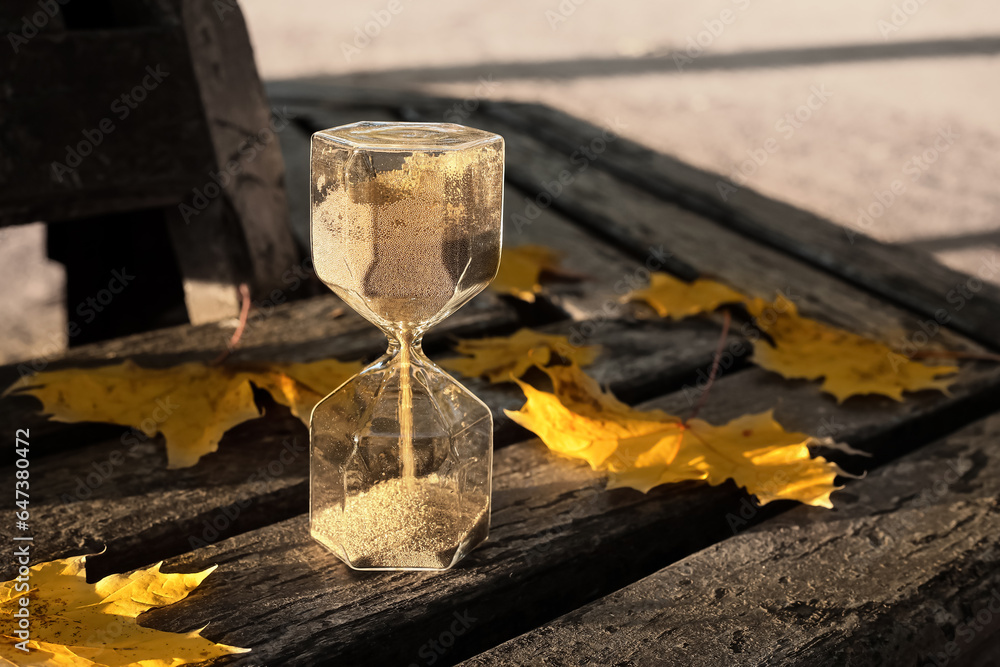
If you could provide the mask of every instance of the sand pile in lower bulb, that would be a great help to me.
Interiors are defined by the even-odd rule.
[[[450,565],[456,546],[462,543],[479,523],[488,508],[484,497],[476,495],[460,498],[458,494],[436,483],[420,478],[397,478],[375,485],[367,492],[348,498],[342,512],[337,507],[324,510],[313,520],[313,532],[338,553],[345,550],[353,566],[363,568],[444,568]]]

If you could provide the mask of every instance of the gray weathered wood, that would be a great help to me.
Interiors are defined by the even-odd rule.
[[[699,169],[620,136],[611,141],[602,140],[603,129],[544,105],[484,102],[482,111],[569,154],[601,137],[601,152],[594,166],[687,209],[702,214],[756,240],[803,259],[885,298],[933,320],[942,309],[952,328],[990,347],[1000,348],[1000,288],[987,282],[969,283],[969,276],[945,267],[928,254],[909,248],[879,242],[854,229],[844,228],[814,214],[767,197],[747,187],[720,190],[720,182],[732,186],[728,179]],[[981,271],[995,276],[996,266],[969,267],[970,275]],[[973,298],[963,298],[960,288],[968,284],[972,289]]]
[[[662,487],[645,496],[630,490],[604,491],[604,482],[584,466],[555,458],[534,441],[502,448],[496,455],[493,524],[490,540],[454,570],[440,574],[386,573],[360,575],[351,572],[308,538],[304,516],[242,535],[171,560],[170,567],[189,569],[219,563],[219,572],[185,603],[147,616],[153,626],[181,630],[209,622],[208,637],[255,648],[255,653],[237,659],[234,664],[310,664],[319,659],[348,663],[370,661],[381,664],[417,662],[420,649],[447,629],[456,612],[478,619],[448,652],[448,662],[473,654],[617,588],[732,534],[725,514],[739,510],[746,497],[730,485],[708,488],[694,483]],[[778,418],[790,427],[821,434],[831,422],[839,425],[835,436],[887,454],[920,443],[921,433],[909,434],[908,425],[918,414],[946,422],[969,410],[970,395],[989,396],[996,410],[997,369],[971,369],[965,376],[968,389],[958,389],[952,398],[922,394],[902,403],[868,405],[853,401],[838,406],[809,383],[791,384],[754,369],[721,378],[702,414],[713,422],[776,406]],[[689,408],[683,391],[645,404],[680,413]],[[758,513],[757,520],[787,508],[787,504]]]
[[[625,588],[463,663],[475,667],[518,665],[712,665],[727,666],[776,665],[987,665],[1000,658],[1000,549],[995,538],[1000,531],[1000,416],[996,415],[903,458],[836,493],[837,512],[798,508],[691,556]],[[730,513],[737,531],[743,524],[738,513]]]
[[[13,49],[15,53],[0,62],[4,107],[10,109],[0,121],[0,173],[6,186],[0,196],[0,225],[42,220],[48,222],[86,219],[99,235],[103,215],[143,210],[158,222],[164,212],[184,281],[188,316],[196,324],[238,314],[237,284],[246,280],[259,293],[281,288],[283,270],[300,259],[288,226],[281,154],[274,136],[288,121],[272,117],[258,77],[246,27],[237,3],[209,3],[198,0],[150,0],[113,11],[110,5],[94,11],[125,23],[94,29],[74,29],[64,17],[84,14],[61,3],[34,6],[29,15],[46,17],[47,29]]]

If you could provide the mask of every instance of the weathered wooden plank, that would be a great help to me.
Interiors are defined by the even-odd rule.
[[[187,569],[219,563],[218,576],[180,606],[147,616],[153,626],[181,630],[210,622],[209,637],[255,648],[255,653],[237,659],[235,664],[309,664],[317,660],[410,664],[431,649],[428,643],[447,631],[456,614],[477,619],[449,647],[445,661],[458,660],[533,627],[732,534],[725,515],[739,510],[746,497],[730,485],[708,488],[691,483],[664,487],[645,495],[630,490],[604,491],[604,482],[582,465],[553,458],[534,441],[501,449],[496,455],[493,524],[490,540],[458,568],[443,574],[383,573],[363,576],[350,572],[309,539],[304,516],[244,534],[172,560],[169,567]],[[921,442],[907,427],[918,414],[943,423],[998,407],[997,369],[971,367],[953,397],[923,394],[904,402],[853,400],[839,406],[808,383],[788,383],[756,369],[721,378],[702,414],[714,422],[774,406],[780,420],[792,428],[828,434],[830,422],[837,425],[836,437],[889,454]],[[646,405],[683,413],[688,404],[682,391]],[[751,523],[786,507],[757,512]],[[806,511],[823,515],[827,510],[815,508]]]
[[[385,350],[386,340],[379,330],[348,308],[332,294],[290,303],[284,302],[309,289],[311,264],[289,267],[287,289],[273,291],[265,298],[255,301],[256,308],[249,317],[241,345],[230,358],[234,361],[309,361],[324,358],[349,359],[374,356]],[[64,355],[36,359],[0,367],[0,386],[6,388],[24,374],[47,369],[104,365],[130,358],[141,365],[161,367],[194,360],[211,361],[225,348],[238,322],[232,320],[159,330],[72,349]],[[0,400],[0,429],[30,428],[36,444],[41,445],[35,455],[44,455],[104,438],[119,437],[121,428],[48,422],[40,413],[38,400],[23,396],[10,396]],[[472,336],[494,330],[514,327],[519,320],[516,311],[492,293],[484,292],[429,333],[426,346],[430,349],[444,345],[451,336]]]
[[[996,276],[1000,265],[968,266],[970,276],[947,268],[926,253],[902,246],[881,243],[855,229],[842,227],[812,213],[767,197],[747,187],[738,187],[720,175],[700,170],[672,157],[654,151],[622,136],[606,142],[603,129],[544,105],[487,102],[482,105],[483,113],[497,118],[521,132],[531,135],[569,155],[599,139],[593,150],[601,149],[593,165],[660,197],[719,222],[740,233],[802,259],[928,318],[947,317],[948,326],[991,348],[1000,348],[1000,288],[980,279],[985,276]]]
[[[692,664],[725,666],[846,664],[853,665],[995,664],[1000,657],[1000,549],[995,538],[1000,531],[1000,416],[995,415],[905,457],[836,493],[836,513],[797,508],[670,566],[638,582],[463,663],[475,667],[515,665],[636,665]]]
[[[605,140],[604,129],[542,105],[482,101],[466,123],[480,127],[534,136],[567,155],[575,155],[578,161],[569,166],[569,174],[575,174],[581,160],[660,197],[725,225],[744,235],[803,259],[921,315],[925,319],[946,318],[952,328],[983,344],[996,348],[1000,338],[1000,320],[995,316],[1000,308],[1000,289],[944,267],[924,253],[880,243],[861,234],[855,235],[815,215],[743,188],[725,201],[718,195],[718,175],[704,172],[618,135],[612,127],[612,140]],[[294,100],[299,104],[333,106],[349,99],[398,108],[411,118],[436,118],[456,103],[453,99],[431,97],[408,91],[368,91],[311,82],[271,82],[268,89],[275,98]],[[541,182],[550,183],[562,169],[548,170],[542,182],[531,174],[519,177],[515,170],[521,164],[509,148],[508,173],[532,196],[542,193]],[[590,150],[597,157],[591,161],[583,152],[597,137],[603,140]],[[970,273],[994,271],[992,266],[970,267]],[[619,230],[613,227],[602,231],[613,237]],[[671,267],[683,276],[683,267]]]
[[[508,165],[507,178],[525,189],[562,178],[566,183],[558,196],[549,198],[552,207],[640,257],[649,254],[649,247],[662,247],[689,268],[687,272],[719,278],[754,296],[771,299],[778,290],[793,300],[804,315],[880,340],[907,354],[923,348],[983,349],[970,340],[933,321],[891,305],[803,261],[753,241],[717,223],[666,202],[603,171],[579,164],[496,120],[478,116],[470,123],[507,136]],[[412,117],[434,112],[413,108]]]
[[[903,349],[926,340],[925,330],[933,330],[933,344],[968,348],[968,343],[950,335],[934,321],[912,316],[830,276],[826,272],[747,238],[705,218],[664,201],[589,165],[602,160],[571,160],[495,117],[474,113],[467,123],[505,135],[507,146],[507,178],[534,199],[507,206],[508,230],[532,230],[534,217],[554,209],[659,268],[669,270],[691,279],[700,274],[715,275],[759,296],[771,299],[777,289],[799,302],[800,309],[814,317],[878,338]],[[434,120],[442,117],[450,102],[407,98],[403,115],[410,119]],[[312,115],[321,117],[322,111],[312,111]],[[559,183],[562,175],[570,182]]]
[[[292,122],[279,109],[270,109],[258,74],[246,25],[238,3],[227,6],[224,13],[200,0],[174,0],[183,25],[193,70],[218,167],[229,177],[214,178],[210,172],[197,173],[196,187],[206,188],[210,182],[220,180],[222,188],[230,200],[245,237],[258,286],[262,289],[279,288],[281,275],[289,264],[300,260],[292,242],[288,221],[288,210],[284,186],[284,166],[277,137]]]
[[[100,551],[106,546],[109,552],[92,560],[94,572],[109,572],[183,553],[204,544],[300,514],[307,510],[308,480],[308,434],[304,425],[281,406],[269,405],[267,416],[232,429],[221,442],[219,450],[186,470],[166,470],[166,451],[161,438],[151,440],[134,432],[32,462],[32,502],[37,558],[51,558],[82,550]],[[653,322],[627,326],[610,322],[596,328],[587,342],[603,346],[603,353],[587,371],[624,397],[634,399],[664,394],[690,379],[711,360],[718,338],[718,327],[707,321],[693,321],[674,326]],[[495,417],[497,447],[527,436],[503,414],[503,409],[517,409],[523,402],[522,392],[513,384],[490,385],[483,380],[462,378],[462,382],[489,405]],[[548,332],[569,334],[577,324],[566,321],[543,328]],[[183,404],[177,404],[175,416],[182,416]]]

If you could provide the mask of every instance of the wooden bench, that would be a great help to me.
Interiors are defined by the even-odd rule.
[[[92,0],[88,2],[13,0],[0,6],[0,29],[12,53],[0,60],[0,156],[0,226],[46,221],[48,256],[67,265],[66,298],[70,347],[179,323],[214,321],[239,314],[238,284],[248,282],[258,294],[283,287],[282,274],[301,261],[301,250],[289,235],[281,159],[277,138],[289,121],[268,105],[253,59],[249,36],[236,0]],[[112,268],[131,277],[112,308],[82,309],[102,288],[106,294]]]
[[[605,489],[604,479],[584,465],[556,457],[501,412],[524,402],[516,386],[465,382],[495,410],[496,430],[492,527],[489,541],[447,573],[355,573],[332,557],[307,535],[308,432],[280,406],[228,433],[217,451],[192,468],[168,472],[162,440],[124,446],[118,428],[46,423],[29,411],[38,405],[26,397],[0,401],[0,417],[6,430],[31,426],[35,451],[32,469],[38,559],[107,550],[87,560],[90,579],[166,559],[168,571],[191,571],[218,563],[219,569],[187,600],[145,615],[143,624],[183,632],[208,624],[206,637],[254,650],[219,662],[236,665],[594,665],[925,664],[957,645],[953,664],[995,664],[1000,617],[966,644],[955,628],[986,605],[1000,585],[998,486],[1000,445],[1000,364],[965,361],[950,394],[919,392],[900,402],[878,397],[853,398],[839,405],[810,382],[789,381],[749,364],[744,357],[720,376],[700,416],[712,423],[771,408],[786,428],[832,437],[873,454],[870,459],[831,453],[850,472],[872,471],[834,495],[836,511],[778,502],[756,509],[735,485],[674,484],[647,493]],[[640,280],[652,264],[686,278],[711,275],[759,296],[791,291],[804,315],[894,344],[914,334],[967,278],[918,253],[848,236],[829,222],[747,190],[725,200],[716,195],[715,177],[544,107],[482,102],[463,122],[503,134],[507,142],[505,247],[537,242],[564,252],[563,267],[590,279],[553,285],[530,306],[485,293],[433,330],[424,347],[433,359],[449,355],[449,337],[504,333],[527,325],[604,347],[589,373],[629,403],[685,414],[692,408],[689,389],[712,362],[721,324],[710,317],[676,322],[636,319],[620,306],[618,283]],[[288,168],[293,224],[301,232],[307,218],[305,160],[308,132],[360,119],[444,120],[459,101],[396,93],[336,90],[300,84],[274,84],[271,102],[293,110],[298,133],[281,136]],[[236,359],[302,360],[372,357],[385,348],[383,335],[350,311],[335,320],[326,316],[340,304],[332,294],[280,306],[248,328]],[[168,329],[80,348],[47,367],[104,363],[127,357],[158,365],[214,357],[232,331],[231,323]],[[934,337],[935,344],[968,352],[1000,351],[1000,290],[987,284]],[[125,457],[105,482],[81,494],[79,474],[117,451]],[[582,169],[577,150],[603,136],[604,147]],[[296,455],[261,478],[284,446]],[[572,177],[557,196],[548,185],[565,169]],[[14,365],[0,370],[4,384],[18,376]]]

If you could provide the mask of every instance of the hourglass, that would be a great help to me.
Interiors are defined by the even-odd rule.
[[[492,416],[487,406],[423,354],[420,343],[426,331],[466,303],[495,277],[500,261],[504,144],[501,136],[453,124],[362,122],[314,133],[311,148],[311,242],[313,262],[319,278],[357,312],[380,328],[389,338],[388,352],[323,399],[313,410],[310,425],[310,528],[312,536],[355,570],[396,569],[437,570],[450,568],[488,536],[492,456]]]

